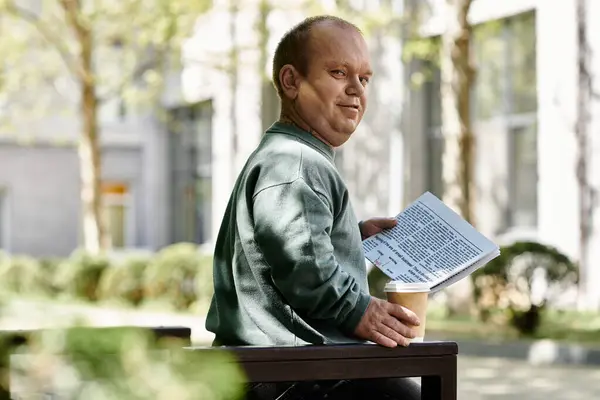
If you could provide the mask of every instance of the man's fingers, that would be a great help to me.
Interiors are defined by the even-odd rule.
[[[383,324],[384,324],[391,329],[396,332],[400,335],[406,338],[412,338],[416,337],[414,330],[409,327],[405,325],[395,318],[390,316],[390,317],[383,320]]]
[[[370,340],[380,345],[393,348],[398,345],[407,346],[410,344],[410,339],[414,338],[415,334],[408,325],[418,325],[418,319],[414,313],[398,305],[387,302],[387,301],[372,297],[367,309],[355,331],[356,336],[363,339]]]
[[[384,336],[392,340],[396,343],[403,346],[408,346],[410,342],[410,340],[405,337],[401,334],[395,330],[383,324],[377,328],[379,332],[380,333]]]
[[[401,321],[408,324],[416,326],[420,325],[420,321],[415,313],[408,309],[399,305],[391,303],[388,303],[390,307],[389,310],[389,314],[397,318]]]
[[[374,331],[372,335],[372,341],[378,344],[386,347],[393,348],[397,347],[398,343],[397,342],[382,334],[380,332]]]
[[[387,229],[392,228],[397,224],[397,222],[395,218],[377,218],[375,222],[378,227],[383,229]]]

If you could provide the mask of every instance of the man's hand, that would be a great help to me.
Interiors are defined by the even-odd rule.
[[[386,347],[397,347],[397,345],[408,346],[410,342],[409,340],[415,337],[413,330],[406,325],[418,326],[420,322],[415,314],[411,311],[401,306],[378,298],[372,297],[370,302],[366,310],[355,331],[355,335],[362,339],[369,340]]]
[[[397,222],[395,218],[371,218],[371,219],[364,221],[359,224],[360,231],[363,240],[380,232],[385,229],[389,229],[395,226]]]

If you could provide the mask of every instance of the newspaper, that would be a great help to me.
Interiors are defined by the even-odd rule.
[[[383,231],[363,241],[364,256],[393,280],[409,283],[427,283],[431,292],[439,291],[464,278],[500,254],[498,246],[483,235],[431,193],[426,192],[402,212],[396,216],[397,224],[394,228]]]

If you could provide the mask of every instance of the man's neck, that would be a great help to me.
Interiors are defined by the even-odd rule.
[[[312,133],[310,127],[303,124],[298,123],[295,119],[282,112],[278,121],[280,123],[294,126],[299,129],[300,129],[309,133]]]
[[[320,134],[310,127],[310,125],[303,120],[298,114],[292,106],[290,111],[290,106],[286,107],[282,105],[282,109],[278,123],[279,122],[285,124],[292,125],[299,129],[307,132],[329,146],[333,147],[330,143],[325,140]]]

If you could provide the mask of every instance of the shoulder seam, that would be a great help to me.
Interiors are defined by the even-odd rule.
[[[301,181],[305,185],[312,191],[328,206],[330,210],[332,210],[332,206],[329,200],[326,195],[319,190],[310,186],[302,176],[299,176],[294,179],[290,181],[274,184],[263,188],[252,196],[253,202],[257,196],[261,193],[269,189],[286,185],[290,185],[296,183],[294,182]]]
[[[252,200],[253,200],[261,193],[269,189],[276,187],[292,184],[301,178],[298,176],[292,180],[278,183],[267,186],[261,189],[254,194],[253,193]]]
[[[332,206],[326,194],[325,194],[320,190],[309,185],[302,175],[303,161],[303,149],[300,149],[300,160],[297,172],[297,176],[293,179],[288,181],[276,183],[265,187],[253,194],[252,198],[253,202],[257,196],[264,191],[272,188],[292,184],[300,180],[318,196],[322,201],[326,203],[328,207],[332,210]]]
[[[276,183],[273,184],[262,188],[260,190],[253,194],[252,198],[253,202],[257,196],[264,191],[268,189],[285,185],[291,184],[298,180],[301,176],[301,172],[303,160],[302,155],[303,157],[302,150],[301,148],[300,150],[300,160],[298,169],[297,174],[295,178],[288,181]]]

